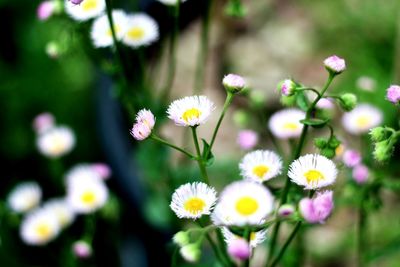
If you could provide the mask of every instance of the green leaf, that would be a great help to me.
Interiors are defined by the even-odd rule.
[[[206,140],[202,139],[203,144],[203,148],[202,157],[204,159],[206,167],[207,166],[211,166],[213,164],[214,160],[214,156],[211,150],[208,149],[210,149],[210,145],[208,144]],[[208,151],[208,156],[206,156],[206,154]]]
[[[296,95],[296,102],[299,108],[303,110],[303,111],[307,111],[308,110],[308,106],[309,106],[308,100],[305,95],[304,92],[298,92]]]
[[[316,128],[321,128],[325,126],[329,121],[329,119],[325,119],[313,118],[311,119],[305,119],[300,121],[302,124],[310,126]]]

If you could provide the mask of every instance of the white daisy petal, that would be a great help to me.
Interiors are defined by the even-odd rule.
[[[8,205],[14,212],[23,213],[33,209],[39,204],[42,196],[42,192],[40,186],[35,182],[23,182],[25,183],[18,184],[12,191],[8,197],[7,201]]]
[[[249,181],[240,181],[229,184],[223,191],[211,217],[212,220],[215,225],[235,225],[242,226],[247,224],[252,225],[261,224],[272,211],[273,209],[273,197],[269,190],[260,184]]]
[[[70,152],[74,148],[75,144],[75,136],[73,132],[70,128],[63,126],[52,128],[39,135],[37,139],[37,145],[39,152],[45,156],[52,158],[57,158],[62,156]]]
[[[299,158],[290,164],[288,175],[292,182],[304,187],[306,189],[316,189],[324,187],[330,185],[335,182],[336,177],[338,172],[336,167],[334,163],[329,159],[321,155],[315,154],[309,154]]]
[[[142,46],[147,46],[153,43],[158,40],[159,36],[158,26],[156,21],[151,17],[146,14],[142,13],[137,14],[129,15],[127,19],[127,29],[122,40],[123,43],[129,46],[134,48]]]
[[[196,182],[191,184],[189,183],[183,185],[176,189],[172,196],[172,200],[170,206],[179,218],[188,218],[195,219],[199,218],[203,215],[209,215],[215,203],[217,198],[215,189],[211,187],[204,183]]]
[[[271,151],[265,150],[259,150],[248,153],[244,156],[239,165],[241,171],[241,175],[245,178],[257,182],[261,183],[265,181],[269,180],[273,178],[281,173],[282,165],[282,161],[280,157],[275,153]]]
[[[270,119],[268,125],[270,130],[275,137],[282,139],[296,138],[300,136],[304,125],[299,122],[306,117],[304,112],[298,109],[284,109],[273,114]]]
[[[74,4],[70,1],[69,0],[65,0],[65,10],[68,15],[74,19],[78,21],[85,21],[98,16],[102,14],[104,11],[106,7],[105,0],[84,0],[82,3],[78,4]]]
[[[49,212],[54,214],[58,221],[60,228],[64,228],[68,226],[73,222],[75,218],[75,214],[71,207],[67,202],[65,199],[53,199],[48,201],[44,204],[43,209],[47,210]]]
[[[168,117],[169,118],[174,121],[176,125],[181,126],[194,126],[204,124],[215,108],[213,103],[205,96],[190,96],[175,101],[171,103],[167,111]]]
[[[252,232],[250,235],[250,246],[253,248],[257,247],[260,244],[266,240],[266,238],[267,230],[263,230],[256,232]],[[226,243],[228,244],[234,240],[241,238],[243,237],[238,236],[233,233],[226,227],[222,227],[221,229]]]
[[[98,173],[94,167],[93,169],[93,165],[87,164],[78,164],[70,169],[66,174],[65,177],[65,183],[67,187],[69,186],[78,185],[83,182],[90,181],[96,182],[102,180],[101,176],[99,172]]]
[[[383,113],[377,108],[369,104],[361,104],[349,112],[344,114],[342,118],[342,122],[343,126],[347,132],[351,133],[356,135],[366,133],[371,129],[381,124],[383,119]]]

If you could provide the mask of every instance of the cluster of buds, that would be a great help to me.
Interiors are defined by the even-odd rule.
[[[388,127],[376,127],[372,129],[369,131],[371,138],[374,143],[374,149],[373,154],[375,159],[380,162],[385,162],[385,161],[389,160],[394,150],[394,146],[397,141],[399,135],[400,134],[393,129]]]
[[[336,154],[336,149],[340,146],[341,142],[333,135],[328,139],[324,138],[316,138],[314,141],[314,145],[320,150],[320,154],[328,158],[334,158]]]

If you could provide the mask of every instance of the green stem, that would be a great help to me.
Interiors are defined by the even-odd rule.
[[[251,232],[249,227],[247,226],[245,229],[244,235],[243,237],[248,243],[249,244],[250,244]],[[251,257],[248,257],[243,263],[243,267],[249,267],[250,265],[250,261]]]
[[[192,159],[197,159],[197,157],[189,152],[175,145],[174,145],[163,139],[162,139],[154,134],[152,134],[151,133],[150,138],[160,143],[168,146],[176,150],[181,152],[187,156]]]
[[[358,210],[359,215],[358,213],[359,219],[358,217],[357,236],[357,266],[360,267],[364,266],[364,258],[363,256],[366,248],[365,247],[365,227],[366,217],[367,215],[363,205],[365,197],[366,189],[364,189],[361,195]]]
[[[299,88],[295,91],[310,91],[314,92],[317,96],[320,96],[320,92],[317,90],[313,88],[303,87]]]
[[[201,154],[196,131],[197,126],[193,126],[195,127],[191,127],[193,138],[197,154],[197,160],[199,167],[204,182],[210,185],[208,175],[205,167],[204,164],[203,158]]]
[[[194,88],[194,93],[196,94],[200,92],[202,87],[203,87],[204,81],[204,71],[207,60],[208,52],[209,35],[210,21],[210,17],[212,2],[212,0],[205,0],[205,10],[202,19],[201,43],[200,52],[198,55],[196,72]]]

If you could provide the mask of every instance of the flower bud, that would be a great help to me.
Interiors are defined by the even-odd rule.
[[[330,159],[333,159],[331,158],[335,157],[335,149],[334,149],[327,147],[325,148],[324,148],[320,151],[321,155],[322,155]]]
[[[372,128],[369,133],[373,142],[378,142],[382,141],[386,139],[386,131],[384,127],[374,127],[376,128]]]
[[[315,138],[314,141],[315,148],[316,147],[320,149],[323,149],[324,148],[328,145],[328,141],[324,138]]]
[[[224,11],[226,15],[237,18],[243,18],[247,14],[247,10],[240,1],[232,1],[232,0],[227,3],[225,8]]]
[[[201,251],[198,244],[196,243],[192,243],[194,244],[189,244],[182,247],[181,246],[180,253],[181,255],[186,261],[191,262],[193,263],[198,261],[199,260],[201,255]]]
[[[356,183],[357,182],[359,184],[363,184],[368,180],[369,172],[368,167],[362,164],[361,164],[354,167],[352,172],[352,176]]]
[[[335,75],[342,73],[346,68],[345,60],[335,55],[332,56],[327,58],[324,61],[325,68],[332,74]]]
[[[187,232],[183,231],[178,231],[173,237],[173,242],[178,245],[182,247],[188,245],[190,242],[189,234]]]
[[[76,241],[73,245],[73,251],[76,257],[83,259],[89,258],[92,254],[92,247],[86,241],[80,240],[81,241]]]
[[[33,123],[33,127],[37,134],[40,134],[54,127],[55,123],[55,119],[53,115],[50,113],[46,112],[40,114],[35,117]]]
[[[241,238],[236,238],[238,239],[235,239],[230,242],[229,243],[227,248],[228,252],[231,257],[242,261],[248,259],[251,255],[251,248],[249,244],[245,239]]]
[[[290,107],[295,105],[296,101],[296,96],[288,96],[282,95],[281,100],[280,98],[280,102],[281,102],[283,106]]]
[[[313,199],[308,198],[304,198],[300,201],[299,206],[299,210],[301,214],[306,221],[310,223],[323,223],[328,217],[331,213],[333,208],[333,191],[326,191],[322,193],[318,193],[316,197]]]
[[[389,160],[393,152],[394,147],[393,146],[388,140],[384,140],[386,141],[382,141],[375,143],[375,147],[373,153],[374,158],[378,161],[383,162]]]
[[[283,95],[287,96],[291,96],[295,94],[296,89],[297,85],[296,84],[293,80],[289,79],[288,79],[281,81],[278,85],[278,89],[281,93]]]
[[[341,141],[337,139],[337,137],[336,136],[332,136],[329,141],[328,146],[333,149],[335,149],[339,147],[341,143]]]
[[[233,94],[240,92],[245,86],[245,81],[241,76],[233,74],[227,74],[223,79],[223,84],[225,88],[228,92],[235,93]]]
[[[37,9],[37,18],[42,21],[44,21],[51,17],[53,14],[55,10],[55,2],[53,1],[44,1],[40,3]]]
[[[294,213],[295,209],[293,205],[289,204],[285,204],[281,206],[278,211],[278,215],[281,217],[286,217],[290,216]]]
[[[45,51],[48,56],[53,59],[55,59],[59,57],[61,53],[61,49],[59,44],[57,42],[53,41],[46,43]]]
[[[112,173],[110,168],[107,164],[101,163],[94,163],[96,164],[92,164],[92,167],[95,172],[103,179],[106,180],[110,177]]]
[[[386,98],[386,99],[394,104],[398,104],[400,100],[400,86],[396,85],[392,85],[387,89]]]
[[[357,99],[356,95],[350,93],[346,93],[342,95],[341,95],[339,99],[339,104],[343,110],[348,111],[350,111],[354,109],[357,104]]]
[[[357,165],[361,162],[361,155],[358,151],[354,150],[346,150],[343,155],[343,163],[348,167],[353,167]]]

